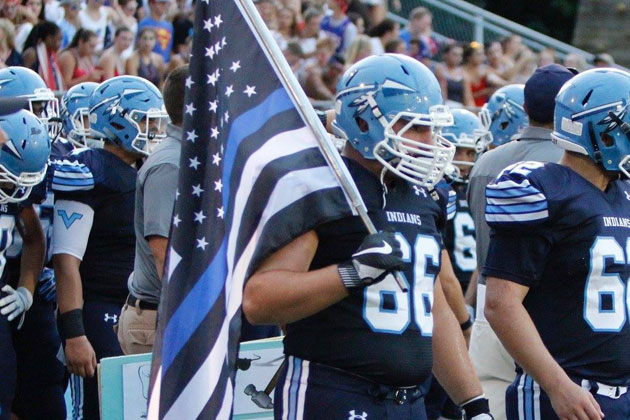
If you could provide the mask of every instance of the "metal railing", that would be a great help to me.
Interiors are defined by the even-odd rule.
[[[465,1],[459,0],[402,0],[402,9],[395,14],[390,12],[389,17],[399,22],[403,25],[407,23],[407,17],[412,9],[419,6],[423,6],[429,9],[434,15],[433,24],[435,32],[440,36],[464,42],[475,41],[482,43],[499,39],[511,34],[516,34],[522,37],[523,43],[535,51],[540,51],[546,48],[553,48],[558,58],[563,58],[570,53],[576,53],[582,55],[589,63],[593,58],[593,54],[538,32],[480,8]]]

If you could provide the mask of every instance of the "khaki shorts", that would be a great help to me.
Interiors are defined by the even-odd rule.
[[[132,306],[126,303],[122,309],[118,325],[117,336],[122,350],[125,355],[148,353],[152,351],[155,336],[157,317],[157,310],[142,309],[137,306]]]

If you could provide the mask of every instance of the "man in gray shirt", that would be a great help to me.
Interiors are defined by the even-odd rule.
[[[125,354],[151,353],[155,335],[157,311],[161,290],[161,282],[177,186],[181,150],[185,81],[189,74],[188,65],[177,68],[170,73],[165,82],[163,89],[164,102],[171,121],[166,128],[167,136],[149,157],[138,172],[135,203],[135,223],[136,245],[134,269],[129,279],[128,285],[130,293],[121,313],[118,330],[118,338],[122,349]]]
[[[477,265],[479,272],[484,265],[490,240],[489,227],[485,220],[485,188],[504,168],[520,161],[556,162],[560,160],[563,151],[551,142],[550,134],[553,128],[553,114],[556,95],[564,83],[575,74],[561,65],[552,64],[537,69],[525,85],[525,101],[524,106],[529,118],[530,126],[524,129],[515,140],[483,154],[472,169],[467,196],[470,209],[475,223],[476,235]],[[479,274],[476,290],[476,320],[473,327],[470,345],[470,355],[486,396],[490,402],[491,410],[496,420],[505,419],[505,391],[515,378],[515,364],[496,336],[484,316],[485,292],[485,278]],[[472,281],[469,289],[474,291],[475,285]],[[467,297],[475,298],[474,294],[467,293]]]

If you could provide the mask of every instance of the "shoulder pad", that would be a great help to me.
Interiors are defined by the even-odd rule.
[[[520,162],[504,169],[493,182],[486,187],[486,220],[491,227],[509,226],[517,226],[523,224],[529,225],[543,222],[549,218],[548,203],[544,190],[534,176],[539,169],[544,167],[544,163],[536,162]]]

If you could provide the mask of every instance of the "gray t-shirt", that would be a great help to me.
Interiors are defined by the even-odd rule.
[[[158,304],[161,290],[161,282],[156,269],[155,260],[146,238],[154,235],[168,238],[177,188],[181,146],[182,129],[169,123],[167,129],[167,136],[148,158],[138,173],[135,201],[135,225],[136,243],[134,271],[130,277],[128,285],[131,294],[142,301]]]
[[[551,142],[551,130],[538,127],[526,127],[517,139],[483,154],[475,164],[470,174],[467,195],[470,210],[474,219],[476,236],[477,266],[480,270],[484,266],[488,250],[490,238],[489,234],[490,230],[485,218],[485,208],[486,204],[485,191],[486,186],[506,167],[521,161],[558,162],[562,156],[563,150]],[[478,280],[478,284],[485,284],[485,278],[480,274]]]

